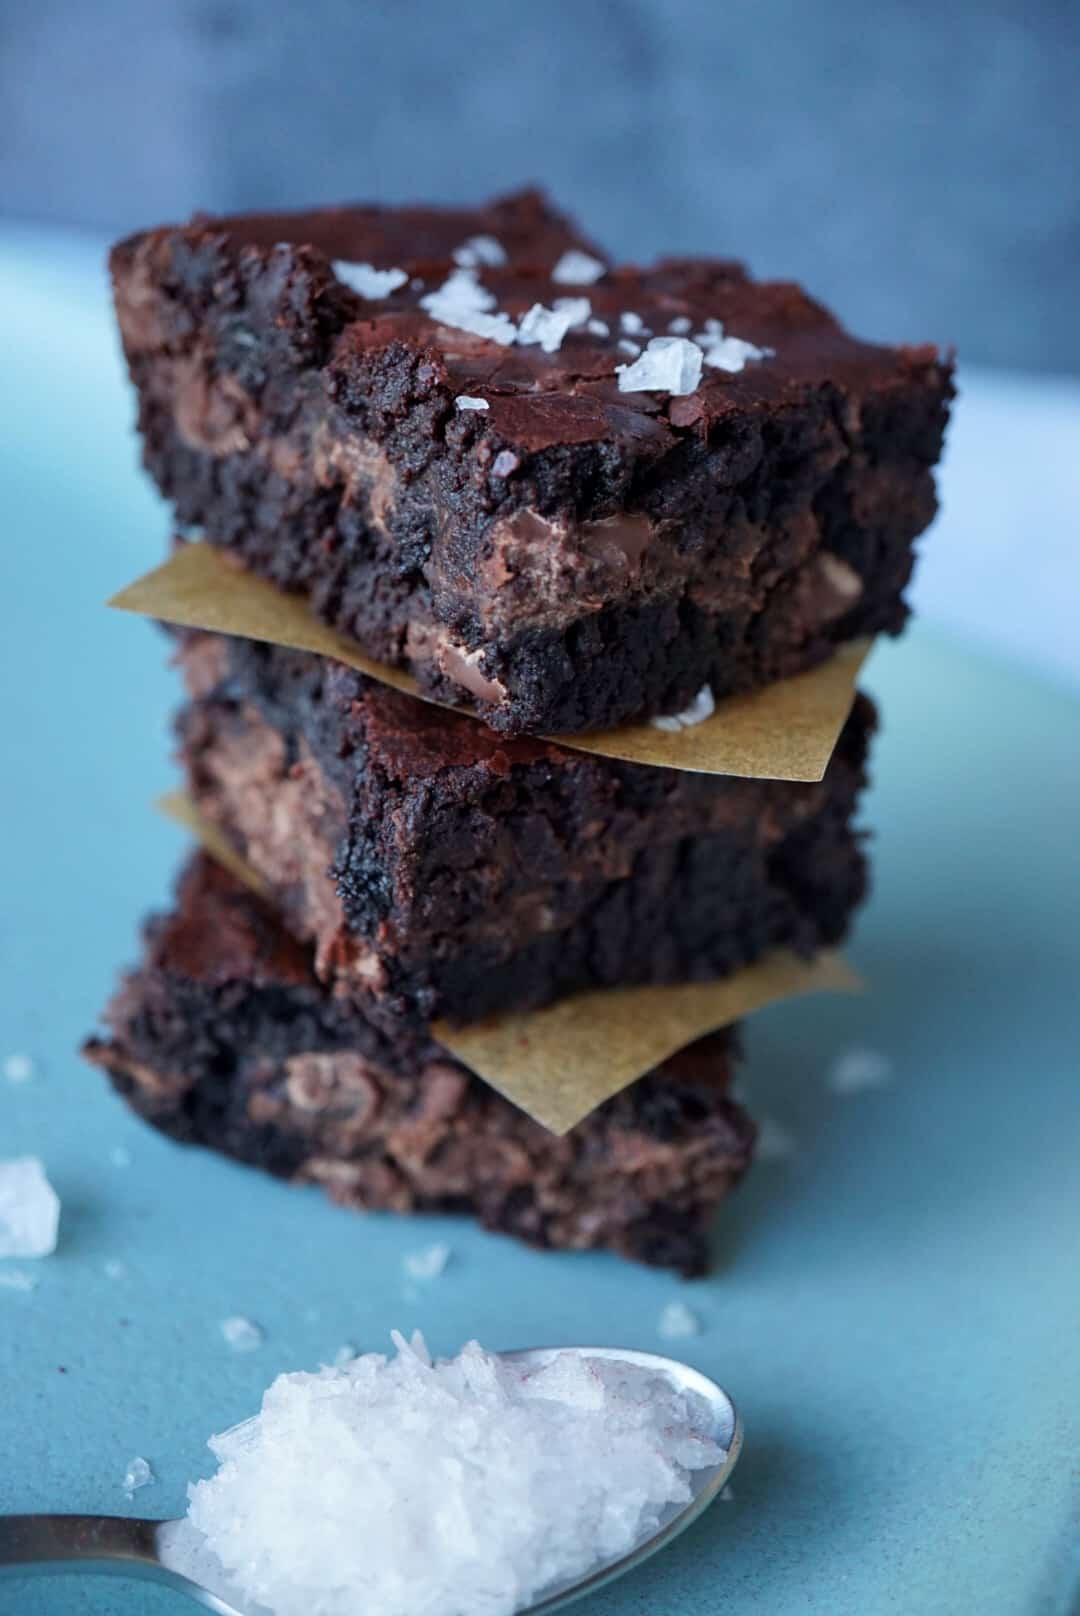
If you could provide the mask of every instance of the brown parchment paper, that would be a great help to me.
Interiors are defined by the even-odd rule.
[[[567,1133],[594,1109],[668,1057],[696,1039],[776,1001],[817,992],[857,992],[863,984],[840,954],[826,950],[809,962],[780,949],[720,981],[604,990],[579,994],[535,1012],[499,1016],[463,1029],[436,1022],[430,1028],[433,1036],[463,1062],[555,1134]]]
[[[661,1061],[696,1039],[771,1003],[816,992],[858,992],[864,984],[839,953],[825,950],[809,962],[784,949],[719,981],[602,990],[576,994],[539,1011],[499,1015],[462,1029],[441,1021],[431,1024],[431,1035],[463,1063],[554,1134],[566,1134],[600,1104],[634,1082]],[[180,790],[159,798],[155,807],[194,834],[209,853],[263,897],[265,885]]]
[[[190,832],[205,850],[220,864],[241,882],[263,899],[269,897],[267,887],[260,876],[232,847],[217,827],[199,813],[192,799],[183,791],[177,790],[160,796],[153,804],[157,810]]]
[[[720,701],[710,719],[674,733],[643,723],[585,735],[552,737],[569,748],[643,764],[704,773],[808,782],[820,781],[853,702],[857,675],[871,645],[867,640],[845,646],[818,668],[753,693]],[[366,657],[353,642],[317,621],[299,595],[289,594],[240,568],[204,542],[184,544],[163,564],[111,597],[109,606],[180,625],[263,641],[332,657],[383,683],[425,700],[411,675]]]

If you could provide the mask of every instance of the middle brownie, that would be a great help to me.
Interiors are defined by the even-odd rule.
[[[536,1008],[573,990],[722,977],[780,945],[808,954],[841,938],[866,885],[865,863],[852,822],[875,716],[871,702],[859,696],[821,784],[736,779],[645,767],[585,755],[535,739],[499,737],[475,721],[407,697],[323,658],[243,640],[196,633],[181,640],[180,658],[191,698],[177,725],[190,788],[201,814],[219,828],[261,878],[292,932],[315,945],[317,972],[373,1011],[466,1023],[498,1010]]]

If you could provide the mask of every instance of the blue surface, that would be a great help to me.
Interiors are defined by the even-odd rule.
[[[183,840],[146,805],[171,779],[164,716],[177,696],[154,631],[101,609],[102,598],[161,552],[165,519],[132,470],[129,405],[99,306],[57,265],[35,295],[11,266],[0,266],[0,301],[9,363],[0,461],[9,527],[2,554],[6,632],[0,643],[6,701],[3,911],[0,927],[0,1054],[26,1050],[42,1067],[36,1083],[0,1087],[0,1155],[40,1153],[65,1203],[60,1247],[29,1296],[0,1289],[0,1510],[125,1510],[119,1483],[130,1457],[145,1454],[160,1479],[136,1497],[140,1513],[180,1512],[187,1480],[208,1472],[205,1436],[250,1412],[273,1373],[328,1358],[345,1340],[376,1348],[392,1324],[421,1325],[438,1351],[474,1334],[491,1346],[594,1340],[655,1349],[662,1305],[684,1295],[706,1324],[683,1355],[725,1383],[743,1407],[748,1439],[734,1494],[670,1551],[584,1608],[594,1616],[931,1613],[1000,1616],[1067,1609],[1071,1466],[1077,1441],[1080,1224],[1076,807],[1080,791],[1080,706],[1073,696],[919,632],[874,654],[867,681],[886,711],[865,820],[875,827],[876,889],[851,950],[874,988],[863,1000],[813,1000],[763,1012],[750,1026],[745,1088],[753,1110],[777,1118],[798,1140],[797,1157],[758,1168],[719,1224],[717,1274],[694,1289],[604,1257],[545,1257],[447,1220],[361,1219],[206,1155],[180,1151],[138,1126],[73,1052],[135,946],[138,917],[164,898]],[[162,1616],[188,1608],[172,1593],[69,1580],[0,1585],[3,1616]],[[852,1043],[883,1049],[896,1064],[892,1086],[841,1100],[823,1086],[828,1061]],[[447,1274],[404,1299],[402,1255],[441,1237],[455,1250]],[[218,1321],[236,1312],[261,1321],[266,1345],[243,1357],[224,1346]],[[124,1280],[105,1277],[110,1258],[128,1265]],[[59,328],[48,320],[58,298],[70,312]],[[109,1159],[118,1144],[132,1153],[127,1169]]]

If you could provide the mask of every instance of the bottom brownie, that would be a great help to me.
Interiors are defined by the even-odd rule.
[[[126,977],[104,1016],[111,1037],[90,1039],[83,1050],[145,1119],[180,1141],[206,1145],[284,1177],[321,1183],[335,1200],[360,1209],[461,1212],[540,1247],[601,1248],[692,1276],[705,1270],[711,1214],[749,1166],[756,1129],[746,1113],[727,1096],[736,1041],[731,1029],[698,1041],[606,1103],[564,1138],[553,1135],[467,1070],[414,1025],[376,1026],[316,978],[310,953],[285,932],[267,906],[205,855],[195,855],[181,876],[175,912],[148,922],[142,966]]]

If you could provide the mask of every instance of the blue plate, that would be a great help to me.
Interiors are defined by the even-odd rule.
[[[162,552],[166,518],[132,471],[129,406],[100,302],[57,270],[39,289],[8,263],[0,287],[13,353],[0,446],[7,532],[3,546],[4,868],[0,948],[0,1055],[25,1050],[41,1068],[35,1082],[0,1086],[0,1154],[40,1153],[64,1201],[61,1245],[30,1295],[0,1288],[0,1510],[182,1512],[187,1481],[210,1471],[205,1437],[252,1412],[273,1374],[330,1358],[344,1342],[382,1348],[390,1325],[420,1326],[440,1352],[474,1335],[491,1347],[596,1341],[678,1352],[723,1383],[740,1403],[748,1438],[733,1493],[665,1555],[583,1607],[597,1616],[932,1614],[1002,1616],[1069,1609],[1070,1487],[1080,1401],[1080,1084],[1078,1080],[1080,707],[1071,696],[916,631],[875,653],[866,678],[885,715],[863,822],[874,828],[875,890],[850,950],[872,987],[864,999],[811,1000],[765,1011],[751,1022],[743,1086],[752,1109],[789,1132],[795,1153],[758,1166],[719,1222],[714,1277],[692,1287],[602,1256],[541,1256],[452,1220],[362,1219],[208,1155],[175,1148],[139,1126],[74,1053],[136,945],[138,917],[165,898],[184,841],[147,806],[172,780],[163,718],[178,694],[154,630],[102,610],[101,600]],[[186,1608],[172,1593],[68,1579],[0,1586],[0,1610],[23,1616],[157,1615]],[[843,1098],[825,1085],[829,1063],[852,1045],[883,1051],[894,1067],[888,1087]],[[438,1239],[454,1250],[446,1274],[406,1294],[403,1256]],[[680,1344],[659,1341],[658,1315],[678,1296],[700,1313],[703,1333]],[[219,1321],[248,1314],[266,1329],[265,1345],[245,1356],[226,1348]],[[127,1504],[119,1483],[132,1456],[148,1457],[158,1480]]]

